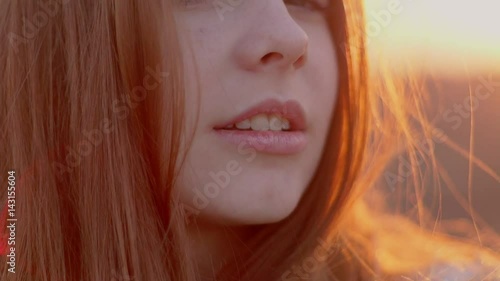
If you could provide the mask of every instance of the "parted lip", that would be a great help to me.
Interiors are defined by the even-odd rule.
[[[294,100],[289,100],[285,102],[282,102],[276,99],[267,99],[251,107],[243,112],[232,119],[225,122],[214,127],[215,130],[220,130],[224,129],[228,126],[240,122],[244,120],[252,117],[258,114],[276,114],[287,119],[290,123],[290,131],[300,131],[304,130],[306,126],[304,110],[298,101]]]

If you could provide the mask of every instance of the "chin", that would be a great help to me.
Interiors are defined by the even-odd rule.
[[[312,178],[316,167],[310,163],[317,163],[314,155],[319,155],[319,151],[304,151],[295,155],[285,156],[279,156],[253,152],[249,154],[241,154],[235,149],[225,147],[218,149],[218,143],[203,140],[203,145],[194,143],[181,172],[176,188],[179,193],[181,203],[194,208],[197,218],[228,225],[272,224],[283,220],[292,214],[297,207]]]
[[[239,185],[239,187],[244,187],[252,193],[242,192],[236,195],[229,192],[213,199],[207,207],[200,211],[200,218],[207,219],[221,224],[232,225],[251,225],[276,223],[285,219],[290,216],[297,207],[304,189],[302,186],[293,186],[281,184],[279,185],[274,184],[260,185],[260,188],[255,188],[255,186]],[[229,185],[227,190],[235,190],[236,186]]]

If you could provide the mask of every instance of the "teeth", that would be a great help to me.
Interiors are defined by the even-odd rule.
[[[290,130],[290,122],[286,119],[274,114],[270,115],[269,117],[265,114],[258,114],[249,119],[246,119],[238,123],[226,126],[225,129],[233,129],[234,127],[241,130],[248,130],[250,129],[256,131],[275,131]]]
[[[251,123],[249,119],[246,119],[236,124],[236,128],[244,130],[245,129],[250,129],[251,127]]]
[[[281,119],[277,116],[276,115],[272,115],[269,119],[270,130],[275,131],[281,131],[283,126]]]
[[[285,130],[289,130],[290,128],[290,124],[288,120],[287,119],[283,119],[282,124],[282,129]]]
[[[267,116],[263,114],[258,114],[250,119],[251,123],[251,126],[252,130],[257,131],[268,131],[270,126],[269,124],[269,120]]]

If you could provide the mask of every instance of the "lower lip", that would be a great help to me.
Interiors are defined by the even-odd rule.
[[[304,150],[307,144],[307,139],[305,133],[301,131],[255,131],[247,130],[249,131],[239,130],[214,130],[221,138],[230,143],[237,145],[239,150],[248,147],[254,148],[257,151],[271,154],[286,155],[295,154]]]

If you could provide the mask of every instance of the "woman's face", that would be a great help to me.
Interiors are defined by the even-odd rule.
[[[177,16],[186,74],[187,133],[194,131],[193,139],[176,188],[184,205],[195,214],[221,222],[232,224],[255,224],[276,222],[286,217],[294,210],[313,176],[322,153],[335,103],[338,79],[334,46],[325,17],[316,5],[325,7],[329,1],[235,0],[180,0],[187,2],[178,6]]]

